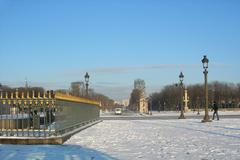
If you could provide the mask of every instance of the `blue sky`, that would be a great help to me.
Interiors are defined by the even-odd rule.
[[[116,99],[128,98],[135,78],[141,78],[146,81],[148,93],[160,90],[164,85],[178,82],[179,71],[183,71],[186,84],[203,83],[201,60],[205,53],[209,58],[209,81],[219,80],[219,81],[239,83],[240,77],[239,71],[240,49],[240,1],[236,0],[147,0],[93,0],[89,1],[71,0],[0,0],[0,55],[1,61],[0,82],[13,86],[22,86],[26,76],[31,86],[40,85],[47,89],[68,88],[70,82],[82,80],[86,71],[90,71],[91,85],[96,91],[102,92]]]

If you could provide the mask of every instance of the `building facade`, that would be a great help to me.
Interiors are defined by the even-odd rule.
[[[78,96],[78,97],[86,95],[85,94],[85,83],[80,81],[78,82],[72,82],[71,85],[71,92],[73,96]]]
[[[134,89],[132,93],[135,91],[135,93],[138,93],[136,97],[135,97],[133,102],[131,102],[129,107],[131,108],[129,109],[142,113],[148,113],[148,100],[146,99],[145,92],[145,81],[141,79],[136,79],[134,82]]]

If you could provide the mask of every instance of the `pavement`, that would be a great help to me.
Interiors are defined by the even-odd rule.
[[[180,117],[180,112],[169,112],[165,111],[167,112],[153,112],[152,115],[146,114],[142,114],[131,112],[123,112],[123,114],[121,115],[116,115],[112,112],[106,113],[101,114],[100,117],[103,120],[165,120],[178,119],[179,115]],[[235,119],[240,118],[240,112],[238,111],[232,112],[234,111],[225,111],[227,112],[220,111],[219,114],[220,121],[222,119],[227,119],[231,118]],[[185,114],[185,118],[188,119],[203,119],[204,115],[204,112],[200,112],[200,115],[197,114],[197,112],[188,112],[186,113]],[[212,117],[212,112],[209,112],[209,115],[211,119]]]

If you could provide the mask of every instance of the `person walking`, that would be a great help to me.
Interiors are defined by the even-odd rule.
[[[217,117],[217,120],[219,120],[218,110],[218,106],[215,100],[212,107],[213,111],[214,111],[212,120],[214,120],[216,114]]]

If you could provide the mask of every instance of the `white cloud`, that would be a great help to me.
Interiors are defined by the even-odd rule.
[[[78,76],[85,73],[85,72],[94,73],[111,73],[109,74],[116,73],[124,73],[128,72],[145,71],[150,70],[169,69],[178,69],[182,70],[187,69],[198,69],[202,67],[202,65],[200,64],[158,64],[154,65],[149,65],[139,66],[117,67],[96,68],[82,69],[77,70],[73,71],[72,70],[70,71],[65,72],[66,75],[71,76]],[[211,64],[212,69],[213,68],[219,68],[234,67],[233,65],[216,63]]]

